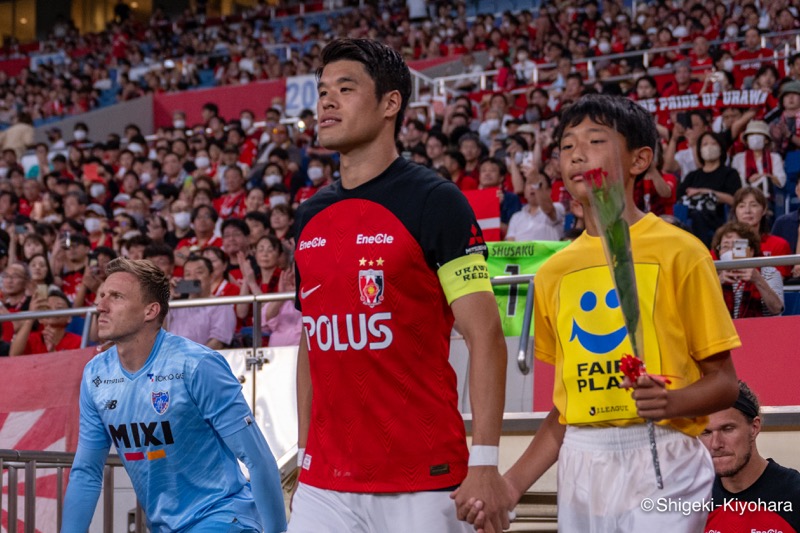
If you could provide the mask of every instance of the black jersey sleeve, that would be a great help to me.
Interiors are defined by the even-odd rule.
[[[487,258],[487,248],[475,215],[466,198],[453,182],[443,181],[434,187],[425,199],[421,217],[421,230],[419,242],[428,263],[434,270],[457,258],[470,254],[480,254]]]

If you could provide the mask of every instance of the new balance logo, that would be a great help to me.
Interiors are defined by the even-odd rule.
[[[305,291],[301,289],[300,294],[300,298],[304,300],[305,299],[315,291],[321,287],[321,283],[310,289],[306,291]]]
[[[114,410],[117,406],[117,400],[109,400],[105,405],[105,410]]]

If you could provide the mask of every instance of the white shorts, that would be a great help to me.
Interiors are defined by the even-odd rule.
[[[381,494],[340,492],[322,489],[300,483],[294,496],[288,529],[289,533],[474,533],[472,526],[457,519],[454,501],[450,499],[451,491],[430,491],[411,493]]]
[[[699,440],[667,428],[655,426],[656,440],[664,488],[658,489],[652,460],[646,424],[636,426],[603,428],[568,426],[558,458],[558,531],[590,533],[633,532],[654,533],[665,531],[672,533],[703,532],[709,508],[696,508],[710,502],[714,473],[713,464],[709,452]]]

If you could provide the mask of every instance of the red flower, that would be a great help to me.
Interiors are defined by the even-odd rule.
[[[584,179],[591,183],[593,187],[598,188],[602,187],[608,174],[608,173],[601,168],[597,168],[588,171],[584,173]]]
[[[640,376],[647,375],[654,380],[662,384],[670,384],[672,383],[668,376],[647,374],[642,360],[635,356],[624,354],[620,361],[620,371],[630,380],[632,384],[635,384]]]
[[[621,358],[620,371],[634,384],[640,376],[645,374],[643,362],[637,357],[627,354]]]

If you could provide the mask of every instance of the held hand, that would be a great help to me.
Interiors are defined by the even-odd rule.
[[[791,273],[791,277],[800,278],[800,265],[795,265],[792,269]]]
[[[753,183],[761,179],[762,175],[757,173],[755,173],[748,178],[748,182],[751,183]]]
[[[474,526],[478,533],[485,533],[486,515],[483,510],[485,505],[483,501],[475,498],[469,498],[461,508],[457,509],[457,517]],[[503,477],[506,487],[507,493],[513,505],[520,500],[522,495],[511,483],[506,477]],[[450,496],[454,498],[458,490]]]
[[[483,525],[486,533],[500,533],[510,526],[508,512],[513,508],[514,504],[508,490],[508,483],[499,473],[495,466],[474,466],[469,468],[468,474],[457,491],[451,494],[451,498],[455,501],[458,517],[463,520],[467,518],[470,509],[475,503],[480,501],[482,505],[479,511],[483,513],[485,518]]]
[[[636,383],[632,384],[628,378],[625,378],[620,386],[624,388],[634,388],[632,396],[636,404],[638,415],[643,418],[654,420],[669,418],[667,411],[669,402],[669,395],[664,383],[647,375],[639,377]]]

